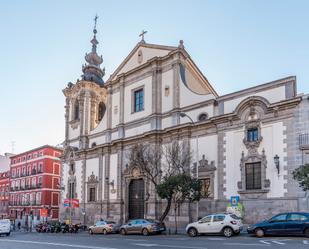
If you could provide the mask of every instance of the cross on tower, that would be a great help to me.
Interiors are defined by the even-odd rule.
[[[94,25],[94,30],[96,30],[97,21],[98,17],[97,13],[94,19],[95,24]]]
[[[138,36],[143,38],[142,39],[141,41],[145,42],[144,41],[144,35],[148,32],[144,30],[142,30],[141,34]]]

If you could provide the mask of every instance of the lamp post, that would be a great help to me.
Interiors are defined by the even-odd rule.
[[[198,179],[199,173],[198,165],[199,157],[199,152],[198,139],[198,135],[197,133],[195,138],[196,142],[196,154],[195,152],[196,156],[196,179]],[[190,116],[183,112],[181,112],[180,115],[180,117],[185,118],[183,117],[187,117],[195,127],[196,125],[193,120]],[[197,200],[196,213],[196,220],[198,220],[199,216],[199,203]]]
[[[279,156],[276,154],[274,157],[274,161],[276,168],[278,172],[278,176],[280,172],[280,165]]]

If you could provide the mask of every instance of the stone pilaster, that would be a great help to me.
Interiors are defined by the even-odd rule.
[[[67,146],[67,142],[69,139],[69,120],[70,104],[70,100],[67,96],[66,98],[65,113],[65,143]]]
[[[120,92],[120,100],[119,117],[119,121],[118,134],[118,138],[123,138],[125,137],[124,130],[124,96],[124,83],[125,79],[123,76],[120,80],[119,88]]]
[[[101,149],[99,152],[99,171],[98,169],[99,175],[99,186],[98,193],[99,193],[98,197],[98,201],[99,201],[101,206],[100,209],[100,214],[102,218],[103,209],[102,211],[103,195],[103,152]]]
[[[218,199],[225,199],[224,192],[226,191],[225,187],[226,183],[226,178],[225,180],[226,174],[226,168],[225,170],[226,164],[226,147],[225,134],[223,131],[219,131],[221,132],[218,132],[218,147],[217,149],[218,153],[218,157],[217,162],[218,160],[217,175],[217,181]]]
[[[123,169],[122,171],[123,166],[123,162],[124,154],[123,147],[122,145],[118,147],[118,158],[117,163],[118,161],[117,176],[117,198],[120,202],[120,208],[119,212],[120,218],[120,223],[124,222],[123,217],[123,196],[122,175]]]
[[[173,108],[172,121],[173,125],[179,125],[180,123],[180,83],[179,67],[180,61],[178,57],[175,62],[174,62],[172,66],[173,68]]]
[[[161,93],[162,83],[162,72],[160,67],[156,64],[154,64],[152,70],[152,115],[153,115],[151,119],[151,129],[154,130],[161,129],[161,118],[157,115],[161,113],[162,99]]]
[[[104,188],[104,198],[106,202],[106,218],[109,218],[110,208],[110,184],[109,186],[110,178],[110,151],[109,149],[105,155],[105,176],[104,183],[105,181]]]
[[[113,95],[112,87],[113,86],[109,85],[107,91],[108,89],[107,101],[106,105],[107,109],[106,113],[107,117],[107,122],[106,137],[106,141],[109,142],[111,141],[111,137],[112,119],[112,93]]]

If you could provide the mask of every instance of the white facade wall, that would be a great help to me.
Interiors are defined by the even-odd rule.
[[[254,93],[248,93],[247,95],[237,98],[225,101],[224,102],[224,113],[229,113],[233,112],[239,103],[246,98],[250,96],[260,96],[265,98],[271,103],[275,103],[286,99],[285,94],[285,85],[282,86],[266,90],[261,91]]]
[[[243,142],[244,135],[245,133],[243,128],[239,130],[231,131],[226,132],[225,140],[226,158],[224,162],[225,166],[225,174],[224,179],[226,183],[224,186],[226,190],[223,195],[227,198],[231,196],[239,195],[237,191],[238,191],[237,182],[241,180],[241,175],[240,166],[241,154],[243,150],[247,155],[247,150]]]
[[[272,197],[284,197],[284,193],[287,191],[284,188],[284,184],[288,183],[285,178],[288,174],[287,170],[283,170],[287,165],[286,161],[282,160],[287,156],[286,150],[287,146],[285,142],[286,136],[284,132],[286,128],[281,121],[273,124],[267,125],[262,125],[262,131],[261,136],[262,134],[263,139],[259,148],[259,152],[262,153],[262,149],[264,148],[266,153],[267,161],[267,167],[266,171],[267,179],[270,179],[271,185],[270,190],[267,194],[267,197],[271,198]],[[277,170],[274,163],[274,159],[273,159],[276,154],[279,156],[280,164],[280,173],[278,176]]]
[[[151,114],[152,108],[152,77],[148,77],[146,78],[141,80],[135,83],[128,86],[125,86],[124,95],[125,100],[124,101],[125,105],[124,106],[124,122],[126,123],[134,120],[143,118]],[[144,110],[142,111],[137,112],[133,112],[134,94],[133,95],[134,90],[139,88],[140,87],[144,87]]]
[[[264,148],[267,162],[266,179],[270,179],[270,190],[267,194],[267,197],[274,198],[284,197],[286,190],[284,186],[287,182],[285,178],[288,172],[284,169],[286,165],[286,161],[282,160],[286,157],[286,143],[284,143],[286,136],[284,133],[285,127],[281,122],[274,123],[265,125],[261,124],[261,136],[263,137],[258,150],[261,155]],[[241,180],[240,163],[242,150],[247,156],[247,150],[243,142],[244,135],[245,133],[243,128],[239,130],[231,131],[226,132],[226,138],[225,136],[226,146],[225,177],[226,184],[225,186],[226,190],[224,194],[226,198],[230,198],[232,196],[238,195],[238,191],[237,182]],[[274,157],[277,153],[280,159],[280,173],[278,176],[277,170],[274,164]]]
[[[138,51],[135,52],[128,62],[127,62],[119,72],[117,75],[123,73],[130,71],[132,69],[137,67],[146,62],[150,59],[156,56],[161,57],[159,56],[164,56],[168,54],[169,50],[162,50],[150,48],[141,47]],[[138,61],[138,52],[140,49],[142,52],[142,60],[140,64]]]
[[[173,117],[169,116],[164,118],[161,120],[161,126],[162,130],[168,128],[172,126],[172,118]]]
[[[120,92],[118,91],[112,94],[112,110],[111,114],[112,120],[112,128],[115,128],[119,123],[120,104]]]
[[[194,122],[199,122],[198,118],[200,114],[205,113],[208,115],[208,119],[209,118],[213,117],[213,106],[211,105],[208,106],[199,108],[196,108],[190,111],[185,112],[188,116],[192,118]],[[187,117],[184,117],[180,119],[180,123],[182,124],[186,123],[191,122]]]
[[[174,92],[173,85],[173,70],[169,70],[167,71],[162,73],[162,87],[161,91],[162,105],[162,113],[164,113],[172,110],[173,108],[173,90]],[[168,88],[169,94],[167,95],[166,96],[165,89]]]
[[[214,99],[214,95],[212,94],[197,94],[190,90],[182,81],[180,76],[179,75],[180,79],[179,81],[180,95],[180,106],[181,108],[184,107],[199,103],[207,100]]]
[[[137,126],[139,127],[128,129],[125,131],[126,137],[130,137],[142,134],[146,132],[150,131],[151,127],[149,122],[148,124]]]
[[[116,153],[110,155],[110,175],[109,180],[110,182],[114,181],[114,188],[117,190],[115,191],[120,191],[117,188],[117,184],[118,166],[118,154]],[[117,199],[117,192],[114,193],[110,192],[110,199]]]
[[[96,145],[104,144],[106,141],[106,135],[100,135],[102,136],[98,136],[90,139],[89,142],[89,146],[91,147],[93,143],[96,143]]]
[[[203,155],[205,155],[205,159],[208,160],[209,164],[213,161],[214,161],[216,169],[218,166],[218,139],[217,134],[213,134],[215,135],[201,136],[197,137],[199,138],[194,137],[192,138],[190,142],[191,142],[192,160],[194,162],[198,161],[201,160]],[[217,199],[218,197],[218,176],[217,174],[218,170],[215,171],[214,188],[214,198]],[[198,156],[198,160],[197,159],[197,154]]]

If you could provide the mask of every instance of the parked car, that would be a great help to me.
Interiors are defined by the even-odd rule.
[[[131,220],[127,223],[122,225],[120,228],[120,232],[122,235],[131,234],[142,234],[146,236],[150,234],[161,233],[166,230],[165,224],[159,221],[154,220],[150,219],[134,219],[136,220]]]
[[[97,221],[95,225],[91,226],[90,226],[88,230],[90,234],[95,234],[99,233],[106,234],[111,233],[115,233],[119,232],[120,225],[119,225],[112,221]]]
[[[9,236],[11,231],[11,223],[9,219],[1,219],[0,222],[0,235],[5,234],[7,236]]]
[[[191,223],[186,226],[186,231],[189,236],[194,237],[200,234],[222,234],[227,237],[231,237],[233,234],[238,235],[242,229],[243,224],[240,218],[234,214],[231,214],[223,213],[221,214],[214,214],[208,215],[199,220],[199,221]]]
[[[247,232],[250,234],[254,234],[258,237],[262,237],[265,235],[304,235],[309,237],[309,213],[299,212],[290,212],[286,213],[281,213],[274,216],[268,220],[263,221],[259,223],[252,225],[247,228]]]

